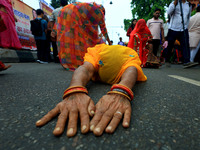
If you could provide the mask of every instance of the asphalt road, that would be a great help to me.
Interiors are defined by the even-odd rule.
[[[69,85],[72,73],[63,69],[59,64],[52,63],[48,64],[28,63],[13,63],[11,68],[5,71],[0,72],[0,150],[69,150],[73,149],[78,150],[108,150],[106,149],[124,150],[128,149],[135,150],[200,150],[200,66],[189,69],[183,69],[181,65],[174,65],[170,68],[161,67],[160,69],[143,69],[148,78],[148,82],[143,82],[137,83],[133,89],[135,96],[132,106],[132,114],[131,125],[128,129],[124,129],[121,123],[114,134],[104,134],[100,137],[96,137],[91,133],[84,135],[80,133],[80,126],[76,136],[72,138],[68,138],[65,133],[59,137],[55,137],[52,133],[57,119],[53,120],[45,126],[41,128],[35,127],[35,122],[43,116],[61,100],[63,92]],[[89,91],[89,94],[95,103],[109,90],[110,86],[105,84],[90,82],[87,87]],[[170,75],[175,75],[194,80],[186,82],[169,76]]]

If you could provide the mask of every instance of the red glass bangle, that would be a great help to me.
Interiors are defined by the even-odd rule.
[[[82,86],[72,86],[74,87],[70,87],[64,91],[63,98],[63,99],[66,98],[67,95],[74,93],[81,92],[79,93],[84,93],[88,94],[88,92],[86,88]]]
[[[110,94],[113,93],[121,95],[125,97],[129,100],[131,101],[131,98],[127,95],[121,92],[117,91],[110,91],[106,94]]]
[[[71,89],[76,88],[83,88],[87,90],[84,86],[72,86],[68,88],[63,92],[65,92]]]
[[[74,89],[70,89],[64,92],[64,94],[68,93],[75,90],[82,91],[86,92],[88,95],[88,93],[87,89],[83,88],[72,88]]]
[[[124,85],[119,84],[115,84],[111,87],[111,91],[114,89],[118,88],[119,89],[125,90],[129,95],[132,100],[134,97],[134,95],[131,89]]]

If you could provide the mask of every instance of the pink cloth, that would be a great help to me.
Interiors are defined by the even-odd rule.
[[[21,49],[22,47],[17,34],[15,26],[15,22],[13,9],[10,0],[0,0],[0,7],[4,9],[6,12],[0,10],[0,14],[7,28],[5,31],[1,32],[0,33],[0,47],[10,48]]]
[[[163,45],[162,45],[164,49],[167,48],[168,44],[168,41],[165,41]]]

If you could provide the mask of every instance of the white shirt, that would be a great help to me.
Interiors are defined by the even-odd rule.
[[[183,31],[183,27],[181,13],[180,5],[179,1],[178,3],[175,7],[174,2],[172,2],[169,6],[168,11],[167,9],[167,14],[171,17],[169,27],[169,29],[176,31]],[[191,16],[192,6],[189,6],[189,2],[186,1],[185,3],[182,3],[183,12],[184,24],[184,29],[187,29],[188,27],[190,16]]]
[[[153,39],[159,39],[160,41],[161,38],[161,34],[160,36],[161,30],[163,27],[163,20],[161,19],[156,19],[156,21],[153,17],[151,20],[150,18],[147,22],[147,26],[151,32],[151,33],[153,37]]]

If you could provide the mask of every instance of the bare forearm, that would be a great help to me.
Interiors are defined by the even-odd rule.
[[[87,63],[83,63],[85,64],[81,66],[76,69],[72,77],[72,79],[70,85],[71,86],[78,86],[76,85],[82,86],[86,86],[86,85],[90,80],[92,77],[94,73],[94,68],[91,63],[85,62]]]
[[[164,29],[162,27],[161,30],[162,39],[164,39]]]
[[[130,88],[131,90],[135,84],[137,80],[137,75],[138,75],[136,67],[128,67],[124,73],[123,74],[121,78],[121,82],[120,80],[119,84],[122,84]]]

